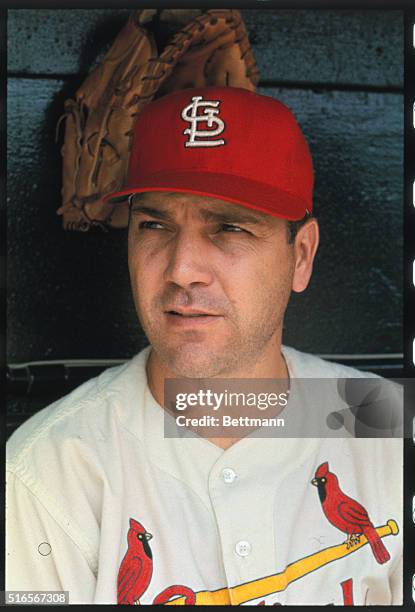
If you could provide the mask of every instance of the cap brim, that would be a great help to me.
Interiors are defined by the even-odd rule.
[[[137,185],[128,187],[105,197],[105,201],[112,203],[120,203],[128,201],[129,196],[135,193],[158,191],[159,192],[179,192],[215,198],[234,203],[272,215],[294,221],[303,218],[306,212],[312,212],[308,208],[307,202],[289,193],[250,179],[237,177],[233,175],[195,171],[184,172],[169,171],[159,173],[144,177]]]

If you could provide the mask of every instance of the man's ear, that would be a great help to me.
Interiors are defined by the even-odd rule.
[[[299,229],[295,238],[294,247],[294,252],[295,264],[292,287],[293,292],[301,292],[305,290],[308,285],[312,272],[314,259],[319,243],[319,229],[317,219],[311,218],[304,223]]]

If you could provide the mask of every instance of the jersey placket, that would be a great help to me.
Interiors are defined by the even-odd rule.
[[[273,512],[274,500],[278,483],[278,474],[269,468],[261,451],[262,440],[242,440],[222,455],[210,471],[208,484],[209,494],[218,529],[228,588],[255,580],[259,576],[264,576],[272,572],[276,562]],[[230,591],[231,604],[239,604],[238,596]]]

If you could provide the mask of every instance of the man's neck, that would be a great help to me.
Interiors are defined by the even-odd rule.
[[[232,378],[274,378],[289,382],[289,373],[287,364],[281,349],[281,343],[279,342],[277,347],[274,346],[272,351],[248,370],[242,370],[236,374],[232,374]],[[146,366],[147,379],[149,388],[154,398],[160,406],[164,407],[164,384],[165,378],[177,378],[177,374],[169,371],[160,361],[153,348],[151,349]],[[221,437],[217,438],[213,437],[206,440],[225,450],[243,438],[233,437]]]

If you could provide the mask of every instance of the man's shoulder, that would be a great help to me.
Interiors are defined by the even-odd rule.
[[[282,351],[285,358],[291,375],[295,378],[367,378],[377,377],[375,374],[325,359],[313,354],[300,351],[294,348],[283,345]]]
[[[24,462],[24,458],[36,447],[44,454],[50,446],[61,444],[70,439],[81,438],[83,432],[89,433],[99,431],[100,427],[107,428],[109,418],[115,417],[118,407],[128,405],[133,399],[145,371],[142,363],[145,358],[146,348],[126,363],[105,370],[98,376],[87,381],[68,394],[38,412],[27,420],[11,435],[7,443],[7,462],[10,469],[18,468],[19,463]]]

